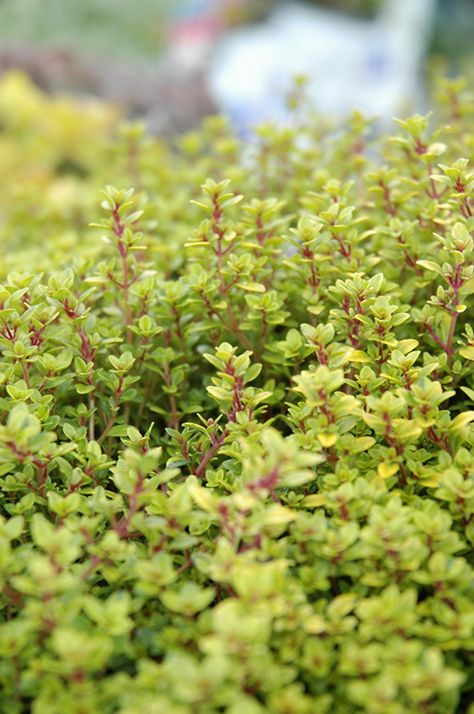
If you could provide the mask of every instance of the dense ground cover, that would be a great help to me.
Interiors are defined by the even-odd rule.
[[[112,108],[44,97],[15,74],[0,85],[0,238],[2,242],[0,300],[0,551],[1,573],[0,673],[2,712],[161,714],[367,712],[378,714],[443,714],[466,711],[472,690],[472,608],[474,331],[469,323],[473,305],[473,101],[460,82],[442,82],[439,107],[432,119],[416,116],[394,124],[392,136],[370,140],[370,122],[357,114],[336,131],[302,109],[294,93],[294,128],[260,127],[256,143],[238,140],[219,117],[168,146],[145,134],[139,124],[120,125]]]

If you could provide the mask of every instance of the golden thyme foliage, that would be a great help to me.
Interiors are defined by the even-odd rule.
[[[120,125],[113,109],[45,97],[14,74],[0,85],[1,258],[0,315],[0,553],[1,571],[0,675],[2,713],[69,714],[218,714],[365,712],[373,714],[451,714],[466,711],[472,694],[474,490],[474,332],[472,328],[474,244],[473,100],[460,81],[441,82],[439,106],[432,118],[416,116],[397,122],[390,137],[371,138],[371,122],[356,113],[337,131],[298,108],[293,129],[261,126],[254,142],[237,139],[222,118],[211,117],[202,128],[166,147],[136,124]]]

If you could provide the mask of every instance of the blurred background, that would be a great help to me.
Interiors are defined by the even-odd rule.
[[[143,118],[154,132],[168,134],[192,128],[205,115],[215,111],[227,113],[241,131],[269,118],[286,118],[286,97],[295,74],[308,77],[307,95],[319,113],[341,116],[354,107],[384,120],[408,111],[422,111],[426,107],[431,67],[442,67],[447,73],[471,73],[474,62],[474,0],[251,0],[50,0],[0,0],[0,74],[18,67],[46,92],[70,92],[82,96],[97,96],[122,105],[129,116]]]

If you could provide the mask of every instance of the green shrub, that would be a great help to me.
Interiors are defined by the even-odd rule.
[[[84,109],[64,100],[48,100],[12,76],[0,88],[1,215],[4,250],[0,294],[0,546],[1,576],[0,672],[2,713],[67,714],[213,714],[298,714],[368,712],[372,714],[440,714],[466,711],[472,693],[473,579],[469,548],[474,539],[474,417],[473,244],[472,100],[458,82],[444,82],[436,128],[418,115],[400,122],[393,137],[370,140],[370,122],[355,113],[340,132],[295,107],[294,129],[261,126],[256,143],[240,141],[218,117],[168,148],[133,124],[118,129],[107,108]],[[107,188],[96,208],[99,184],[113,181],[137,190]],[[51,128],[63,127],[63,142]]]

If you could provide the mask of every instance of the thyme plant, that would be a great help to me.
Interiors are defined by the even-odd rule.
[[[111,109],[44,97],[16,75],[0,85],[1,216],[0,355],[0,657],[1,711],[7,714],[218,714],[307,714],[322,713],[451,714],[468,711],[473,683],[474,332],[471,324],[474,287],[473,98],[459,80],[442,81],[434,117],[411,116],[394,124],[392,136],[375,138],[370,121],[355,112],[341,128],[326,126],[299,105],[299,90],[292,95],[294,127],[261,126],[254,142],[238,139],[219,116],[169,146],[148,135],[139,124],[120,124]]]

